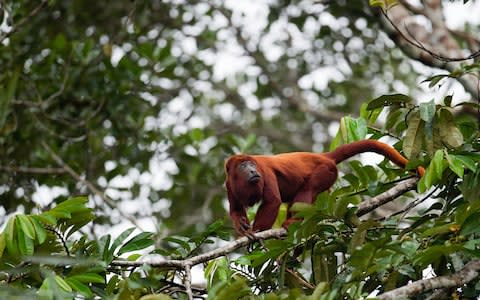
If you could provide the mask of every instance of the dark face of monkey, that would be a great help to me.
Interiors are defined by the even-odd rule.
[[[242,178],[250,183],[255,184],[259,182],[261,178],[261,174],[257,171],[257,167],[256,164],[252,161],[244,161],[238,165],[237,168],[238,176],[239,174]]]

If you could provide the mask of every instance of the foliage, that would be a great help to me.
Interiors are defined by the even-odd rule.
[[[378,8],[387,10],[402,5],[401,1],[385,0],[355,1],[254,1],[257,9],[247,10],[241,1],[30,1],[20,0],[0,2],[0,203],[0,286],[0,298],[25,298],[188,299],[190,266],[203,266],[205,286],[189,286],[194,295],[210,299],[358,299],[391,290],[423,278],[425,270],[436,276],[455,274],[470,260],[479,259],[480,175],[479,105],[470,96],[454,94],[450,88],[453,83],[465,84],[465,78],[478,80],[479,63],[461,63],[453,71],[441,60],[446,71],[422,70],[400,51],[392,34],[386,37]],[[342,176],[331,191],[320,195],[314,205],[296,205],[292,208],[304,219],[291,227],[285,239],[273,239],[228,251],[188,266],[180,264],[230,242],[233,234],[226,209],[223,162],[232,152],[275,153],[290,151],[320,151],[363,138],[384,139],[409,158],[408,171],[425,165],[427,174],[418,182],[417,191],[405,194],[391,210],[359,218],[356,211],[366,198],[377,196],[416,174],[399,169],[386,160],[374,165],[354,160],[341,164]],[[457,289],[446,290],[453,297],[471,298],[480,293],[478,278]],[[465,31],[454,37],[463,51],[476,41],[468,34],[478,32],[478,25],[469,24]],[[419,103],[422,86],[433,92],[432,101]],[[284,205],[275,226],[281,225],[286,214]],[[172,263],[158,268],[148,260]]]

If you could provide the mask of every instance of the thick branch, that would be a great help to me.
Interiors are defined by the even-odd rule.
[[[453,274],[423,280],[419,280],[402,287],[389,291],[378,296],[379,299],[386,300],[395,299],[410,298],[430,290],[455,287],[459,287],[475,279],[479,276],[480,268],[480,260],[475,260],[468,263],[459,271]]]
[[[246,237],[242,237],[224,246],[205,253],[182,260],[166,260],[162,257],[147,258],[136,261],[114,260],[111,264],[115,266],[134,267],[138,267],[147,264],[153,267],[176,268],[184,269],[188,266],[194,266],[228,254],[239,248],[249,245],[252,242]],[[263,239],[280,238],[286,236],[287,232],[284,228],[279,229],[272,229],[256,233],[254,236],[259,239]]]

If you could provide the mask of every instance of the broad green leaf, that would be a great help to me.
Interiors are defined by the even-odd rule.
[[[71,218],[71,214],[68,210],[60,208],[55,207],[55,208],[49,211],[48,214],[52,215],[56,219],[69,219]]]
[[[130,235],[135,229],[135,227],[133,227],[123,231],[114,241],[112,244],[111,248],[110,246],[110,251],[114,252]]]
[[[78,197],[70,198],[60,203],[54,208],[51,210],[60,209],[64,209],[73,212],[81,210],[83,210],[88,207],[85,206],[88,201],[88,198],[84,196],[80,196]]]
[[[441,150],[437,150],[434,155],[432,160],[430,164],[432,171],[435,175],[435,179],[439,179],[438,180],[442,178],[443,172],[445,170],[446,166],[443,159],[443,151]]]
[[[433,227],[428,229],[423,232],[421,236],[423,237],[427,237],[437,235],[454,232],[458,226],[458,224],[454,223],[448,223],[450,224],[446,224],[438,226]]]
[[[24,215],[20,214],[16,216],[17,220],[18,223],[17,223],[26,236],[33,240],[34,240],[36,236],[34,227],[32,223],[28,217]]]
[[[366,139],[365,138],[368,131],[366,119],[360,118],[355,119],[350,117],[342,117],[340,127],[342,135],[342,138],[346,143],[350,143],[354,141]]]
[[[464,248],[460,245],[433,245],[418,253],[413,261],[414,265],[420,266],[421,267],[425,267],[430,264],[438,261],[442,259],[442,257],[461,250]]]
[[[434,100],[432,100],[429,102],[422,103],[419,105],[420,117],[424,122],[431,123],[435,115],[436,109],[434,108],[436,108]]]
[[[403,122],[404,116],[405,118],[405,114],[404,110],[398,109],[394,110],[392,110],[390,111],[386,120],[385,127],[387,130],[391,130],[395,128],[393,127],[400,122]]]
[[[403,104],[412,102],[412,98],[406,95],[400,94],[393,94],[391,95],[383,95],[377,98],[372,100],[368,103],[367,110],[371,110],[385,106],[390,106],[394,104]]]
[[[84,274],[75,275],[68,277],[68,278],[76,280],[83,283],[105,283],[105,281],[104,277],[100,276],[99,274],[93,273],[82,273]]]
[[[464,198],[471,204],[478,203],[480,192],[480,167],[475,173],[467,172],[464,177],[462,182],[458,187],[459,189],[462,193]]]
[[[464,172],[463,164],[461,160],[458,159],[456,155],[450,154],[447,153],[446,156],[449,166],[450,169],[454,172],[461,178],[463,178]]]
[[[408,159],[414,158],[420,153],[423,137],[423,131],[424,123],[417,112],[412,112],[413,115],[409,118],[407,131],[403,143],[403,151]]]
[[[63,278],[57,275],[53,278],[55,278],[55,281],[59,287],[65,291],[70,292],[72,292],[72,288],[68,284]]]
[[[75,279],[71,278],[66,278],[65,280],[70,287],[74,290],[78,292],[84,296],[88,298],[92,298],[93,296],[93,294],[89,287],[85,284]]]
[[[363,103],[361,106],[360,111],[360,116],[361,118],[366,120],[368,124],[374,124],[376,121],[381,112],[382,112],[383,108],[380,108],[372,110],[367,110],[368,105],[367,103]]]
[[[477,165],[474,159],[469,156],[465,155],[455,155],[455,159],[461,161],[464,166],[473,172],[476,172],[477,168]]]
[[[478,233],[480,232],[480,212],[476,212],[468,217],[467,218],[464,222],[461,227],[461,234],[464,235],[468,235]]]
[[[191,250],[190,244],[189,243],[189,239],[185,237],[179,236],[170,236],[163,239],[163,240],[167,242],[177,244],[188,252]]]
[[[14,256],[18,256],[19,254],[17,238],[16,230],[15,225],[15,219],[16,221],[15,215],[8,220],[7,225],[4,232],[5,236],[6,243],[6,247],[9,253]]]
[[[151,238],[153,234],[148,232],[143,232],[134,237],[121,247],[117,253],[117,255],[120,255],[127,252],[139,250],[143,249],[150,246],[154,244],[154,242]]]
[[[461,146],[464,142],[462,133],[461,132],[456,125],[452,114],[449,109],[445,108],[441,108],[443,109],[439,109],[439,115],[437,119],[437,125],[439,129],[439,133],[442,140],[449,146],[453,148],[457,148]]]
[[[99,254],[101,255],[102,259],[106,261],[108,264],[113,258],[113,256],[109,255],[109,252],[111,237],[108,233],[107,235],[101,237],[98,241],[98,246]]]
[[[5,233],[0,233],[0,259],[3,255],[3,251],[4,252],[6,246],[6,242]]]
[[[37,218],[33,218],[36,216],[29,216],[29,218],[32,223],[34,227],[38,244],[42,244],[46,239],[47,237],[47,233],[43,226],[38,220]]]
[[[48,212],[43,213],[39,215],[33,215],[32,218],[36,219],[40,222],[49,225],[56,226],[57,224],[57,219],[47,211]]]
[[[34,244],[33,239],[30,238],[24,234],[23,230],[20,230],[18,224],[16,224],[17,228],[17,233],[18,247],[19,251],[22,256],[32,256],[34,252]]]

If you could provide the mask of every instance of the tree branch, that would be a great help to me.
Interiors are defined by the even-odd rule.
[[[441,18],[441,2],[435,1],[428,2],[423,0],[424,7],[421,9],[411,6],[402,4],[405,1],[400,1],[400,3],[384,12],[378,14],[380,18],[383,29],[395,43],[402,50],[411,58],[429,66],[444,69],[452,72],[462,67],[459,61],[453,61],[449,58],[457,58],[464,59],[463,52],[455,38],[451,34],[445,23],[444,18]],[[478,86],[478,79],[474,76],[461,76],[458,80],[464,87],[466,91],[476,98],[480,97]],[[413,19],[411,13],[424,15],[431,21],[432,31],[428,31],[424,26]],[[465,58],[475,57],[480,54],[478,50]],[[404,24],[402,28],[398,24]],[[416,32],[414,38],[412,32]],[[411,35],[412,39],[406,37]],[[434,51],[427,49],[435,49],[435,53]],[[448,58],[446,62],[443,58]]]
[[[2,35],[0,35],[0,44],[7,38],[17,31],[24,24],[28,21],[32,22],[31,21],[31,18],[37,14],[41,9],[48,1],[46,0],[42,0],[29,14],[20,20],[12,27],[10,31]]]
[[[480,268],[480,260],[473,260],[468,263],[459,271],[450,275],[441,276],[423,280],[419,280],[402,287],[389,291],[378,296],[379,299],[385,300],[406,298],[410,298],[425,292],[436,289],[455,287],[459,287],[471,281],[479,276]]]
[[[60,156],[56,153],[43,141],[41,143],[42,145],[50,155],[71,177],[85,185],[91,192],[99,197],[111,208],[116,208],[121,216],[129,221],[138,228],[141,229],[141,228],[135,219],[131,216],[124,213],[116,207],[116,203],[102,191],[99,189],[92,183],[81,176],[75,171],[67,164],[63,160]]]
[[[224,246],[199,255],[182,260],[166,260],[162,257],[147,258],[136,261],[114,260],[111,264],[115,266],[130,267],[138,267],[147,264],[153,267],[172,268],[178,268],[185,269],[186,266],[194,266],[228,254],[239,248],[249,245],[252,241],[246,237],[242,237],[231,242]],[[283,228],[278,229],[271,229],[253,234],[256,238],[264,240],[264,239],[279,238],[286,236],[288,232]]]
[[[402,194],[415,188],[419,179],[417,178],[409,178],[403,182],[384,192],[366,201],[363,201],[358,207],[357,214],[358,218],[374,210],[380,206],[392,201]]]
[[[65,174],[66,170],[63,168],[44,168],[32,167],[12,166],[0,166],[0,171],[2,171],[10,173],[16,173],[37,174],[51,174],[49,175],[58,174]]]

